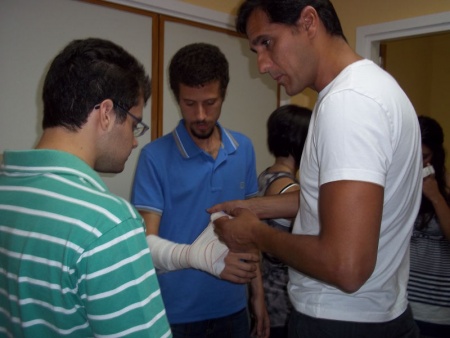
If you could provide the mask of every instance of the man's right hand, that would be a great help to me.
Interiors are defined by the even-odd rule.
[[[225,267],[221,273],[220,278],[231,282],[241,284],[245,284],[251,282],[251,280],[257,276],[257,264],[260,264],[260,259],[259,254],[255,253],[237,253],[229,251],[228,255],[224,258]]]

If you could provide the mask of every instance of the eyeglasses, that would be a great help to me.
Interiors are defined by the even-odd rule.
[[[125,112],[130,116],[136,121],[136,124],[133,129],[133,133],[135,137],[139,137],[143,135],[150,127],[146,124],[140,119],[135,116],[118,104],[116,103],[114,104],[120,109]]]
[[[140,119],[135,116],[127,110],[115,102],[114,105],[116,106],[120,109],[125,112],[130,116],[136,121],[136,124],[133,129],[133,133],[135,137],[139,137],[143,135],[146,131],[150,129],[151,128]],[[97,105],[93,108],[95,109],[99,109],[101,105]]]

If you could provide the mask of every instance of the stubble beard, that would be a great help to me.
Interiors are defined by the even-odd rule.
[[[214,127],[207,131],[203,133],[198,133],[195,129],[191,127],[191,134],[195,137],[202,140],[209,139],[212,135],[214,131],[215,127],[214,125]]]

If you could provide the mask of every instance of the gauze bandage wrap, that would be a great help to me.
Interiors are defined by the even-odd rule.
[[[435,174],[435,171],[433,166],[431,165],[429,165],[423,168],[423,178],[427,177],[427,176]]]
[[[155,235],[151,235],[147,236],[147,241],[153,260],[155,266],[159,272],[165,272],[188,268],[195,268],[209,273],[219,278],[225,266],[224,259],[230,250],[220,241],[214,231],[213,225],[211,221],[206,228],[191,245],[183,244],[178,244],[164,239]]]

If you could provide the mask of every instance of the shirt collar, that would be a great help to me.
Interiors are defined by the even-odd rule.
[[[179,121],[179,122],[177,127],[173,130],[172,134],[174,138],[178,148],[181,154],[184,158],[190,158],[205,152],[195,144],[187,130],[184,123],[183,119]],[[221,132],[221,148],[219,152],[223,151],[229,154],[234,153],[237,149],[240,146],[229,130],[223,128],[219,122],[216,123]]]
[[[89,165],[79,158],[72,154],[61,151],[45,149],[32,149],[34,150],[5,151],[4,156],[4,164],[1,170],[8,172],[19,172],[25,174],[45,174],[70,175],[77,176],[83,181],[88,183],[94,188],[100,191],[108,191],[107,187],[96,171],[92,169]]]

